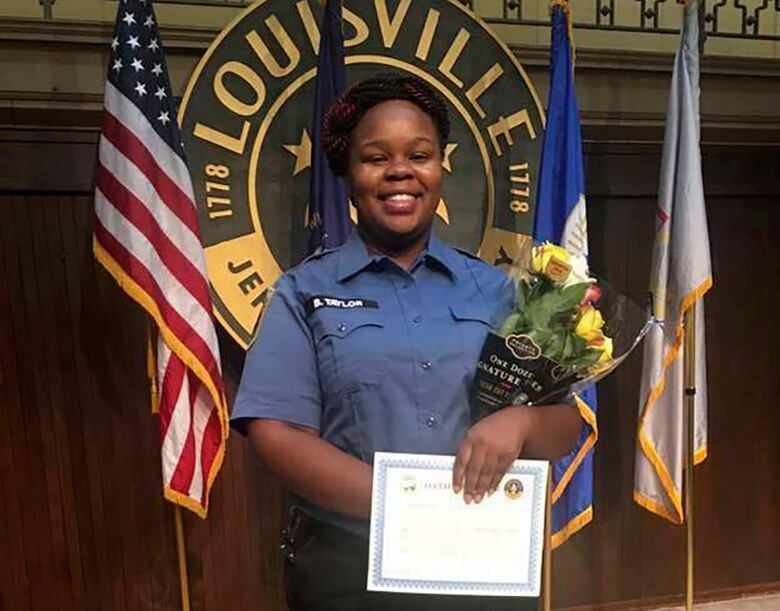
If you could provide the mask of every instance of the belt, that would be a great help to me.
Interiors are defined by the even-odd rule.
[[[315,537],[327,544],[337,548],[357,550],[368,548],[368,540],[354,533],[337,526],[319,520],[309,515],[296,506],[290,509],[287,525],[281,532],[281,549],[287,561],[294,564],[296,557],[296,553],[310,538]]]

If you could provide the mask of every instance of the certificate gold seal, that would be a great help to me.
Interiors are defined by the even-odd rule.
[[[318,0],[257,0],[222,31],[196,67],[182,101],[179,116],[199,213],[215,315],[235,340],[245,349],[251,342],[275,279],[307,254],[306,216],[312,154],[311,127],[322,6]],[[472,13],[457,0],[373,0],[346,0],[344,4],[344,35],[348,80],[353,83],[378,73],[392,71],[419,76],[437,90],[448,104],[453,127],[443,155],[444,183],[434,228],[443,240],[479,254],[490,263],[507,264],[515,257],[531,232],[544,122],[542,107],[532,83],[515,55]]]
[[[505,496],[511,500],[515,500],[520,498],[522,496],[524,489],[522,482],[518,479],[514,478],[507,481],[504,486],[504,490]]]

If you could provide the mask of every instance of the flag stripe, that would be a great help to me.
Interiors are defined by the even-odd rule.
[[[165,440],[172,420],[175,415],[174,409],[179,396],[185,369],[184,364],[179,360],[171,357],[173,353],[165,346],[163,339],[158,338],[157,352],[158,356],[158,366],[157,377],[161,381],[160,406],[160,421],[161,443]]]
[[[189,418],[185,431],[184,444],[181,449],[181,453],[170,481],[171,488],[178,490],[185,491],[190,497],[189,490],[191,485],[196,459],[195,438],[193,430],[191,426],[192,422],[194,406],[187,401],[188,389],[185,387],[182,392],[181,411],[186,411]]]
[[[205,401],[206,392],[202,385],[191,379],[191,385],[195,392],[191,392],[191,400],[194,406],[192,427],[195,437],[195,455],[200,458],[195,460],[193,466],[193,476],[188,491],[190,496],[194,498],[201,498],[205,489],[204,482],[203,459],[206,458],[203,454],[202,442],[209,419],[211,410],[205,409],[206,402]]]
[[[123,258],[119,262],[129,264],[122,266],[129,275],[133,275],[137,267],[145,279],[149,278],[156,288],[156,292],[152,296],[156,299],[159,294],[167,307],[160,310],[165,320],[174,313],[184,324],[171,329],[186,332],[194,332],[203,344],[201,351],[195,351],[196,355],[204,364],[215,366],[213,350],[209,347],[216,344],[216,334],[210,322],[209,314],[168,269],[158,255],[152,243],[124,216],[112,205],[106,194],[97,188],[96,193],[96,216],[105,232],[111,235],[114,239],[132,259]],[[110,252],[114,252],[109,244],[103,243]],[[155,275],[150,274],[150,270],[155,270]],[[188,335],[180,336],[184,339]]]
[[[193,234],[197,232],[197,217],[192,197],[182,190],[168,175],[161,166],[156,163],[154,155],[136,135],[125,127],[109,112],[103,112],[103,133],[106,139],[110,142],[142,172],[155,186],[160,195],[161,200],[180,220]]]
[[[97,225],[93,239],[93,252],[95,257],[106,269],[120,286],[153,317],[159,328],[160,334],[165,338],[165,342],[185,364],[189,368],[194,370],[207,387],[211,396],[219,410],[225,436],[227,436],[227,410],[222,385],[215,386],[204,364],[200,362],[189,348],[167,325],[159,306],[140,284],[130,275],[123,268],[104,247],[97,234]],[[100,231],[106,232],[105,228],[100,227]]]
[[[95,223],[96,236],[103,246],[120,265],[158,305],[161,316],[167,327],[181,339],[191,345],[193,355],[205,366],[215,385],[219,382],[218,365],[204,335],[208,337],[214,331],[204,324],[201,307],[174,278],[163,265],[150,245],[140,241],[141,234],[121,215],[109,212],[107,208],[101,208]],[[135,240],[127,238],[131,233],[136,233]],[[135,253],[140,252],[144,259],[140,259]],[[155,276],[150,272],[151,268],[156,270]]]
[[[217,441],[220,437],[220,424],[219,415],[216,411],[212,411],[201,439],[201,472],[205,474],[209,474],[207,478],[207,485],[203,490],[203,498],[204,502],[213,477],[212,475],[214,464],[219,460],[221,460],[220,455],[222,448]]]
[[[181,471],[194,462],[193,447],[191,440],[191,419],[190,406],[188,400],[188,381],[184,365],[176,356],[172,355],[168,366],[161,377],[166,394],[166,399],[164,407],[169,419],[162,445],[163,482],[174,487],[179,490],[186,490],[191,476],[187,476],[186,485],[182,486],[181,479]]]
[[[202,363],[211,378],[212,383],[216,389],[221,389],[221,382],[218,365],[213,354],[197,331],[191,327],[187,321],[195,318],[181,315],[178,311],[172,307],[147,267],[125,247],[113,233],[104,226],[102,217],[97,216],[94,229],[96,239],[101,245],[120,266],[139,286],[158,305],[160,313],[163,319],[169,326],[172,332],[189,346],[193,356]]]
[[[115,177],[100,161],[97,168],[96,186],[113,207],[141,233],[155,251],[157,256],[176,280],[201,307],[205,314],[211,306],[207,296],[205,282],[195,266],[170,239],[169,235],[140,199]]]
[[[195,265],[201,267],[204,261],[201,243],[198,235],[175,214],[172,209],[179,202],[182,209],[192,208],[192,204],[185,195],[176,189],[159,189],[158,183],[149,179],[147,175],[108,138],[101,138],[99,160],[110,172],[125,183],[127,187],[157,219],[159,223],[183,252],[187,253]],[[172,204],[166,203],[164,196],[175,199]],[[206,284],[202,274],[198,272],[205,288]]]
[[[181,192],[185,194],[190,201],[194,201],[191,179],[188,168],[184,162],[157,133],[142,112],[115,87],[107,81],[105,93],[105,109],[125,128],[120,133],[132,136],[134,141],[139,139],[167,178],[171,180]],[[197,216],[193,227],[197,227]]]

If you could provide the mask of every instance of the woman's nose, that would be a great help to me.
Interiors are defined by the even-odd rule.
[[[411,165],[407,159],[402,159],[400,160],[396,160],[388,165],[386,173],[386,178],[392,180],[400,180],[410,178],[413,174]]]

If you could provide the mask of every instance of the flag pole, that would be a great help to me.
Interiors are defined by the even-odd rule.
[[[186,560],[184,538],[182,514],[182,510],[180,505],[174,505],[174,517],[176,536],[181,598],[181,607],[182,611],[191,611],[189,591],[187,564]]]
[[[684,370],[685,376],[684,387],[687,425],[685,494],[686,538],[686,611],[692,611],[694,607],[694,495],[695,413],[696,373],[696,303],[694,302],[685,314]]]
[[[550,463],[548,470],[548,474],[546,491],[545,522],[543,553],[543,562],[542,607],[543,611],[551,611],[552,607],[552,491],[553,487],[552,472],[552,463]]]

